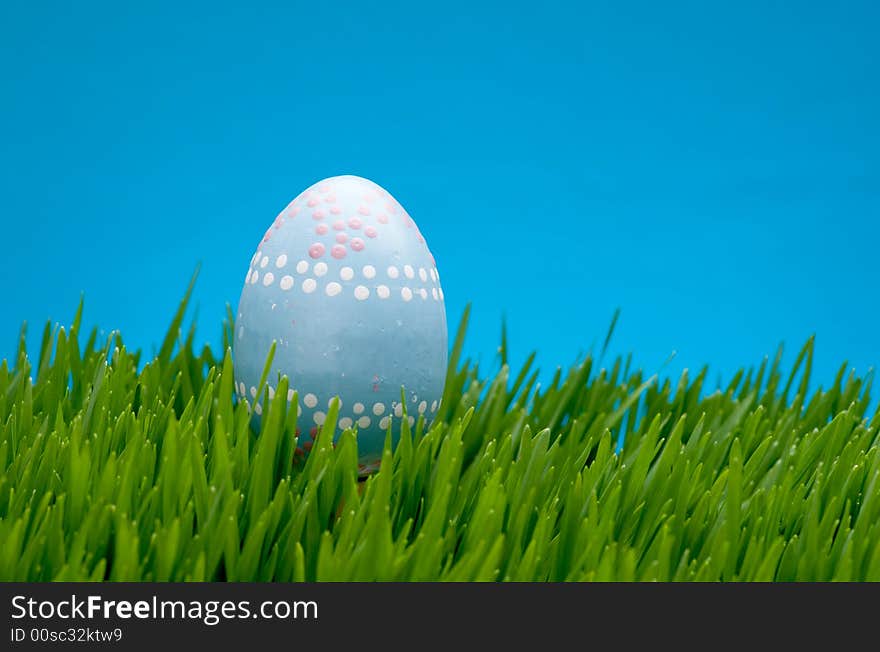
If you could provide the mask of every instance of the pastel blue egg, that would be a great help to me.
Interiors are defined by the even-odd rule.
[[[416,224],[404,209],[383,187],[358,176],[337,176],[320,181],[296,197],[270,225],[251,260],[238,308],[233,347],[237,393],[252,405],[257,420],[262,410],[256,391],[272,342],[277,344],[269,375],[269,394],[274,395],[278,377],[285,375],[290,379],[289,401],[298,392],[300,443],[303,447],[325,421],[330,403],[335,396],[341,401],[337,437],[345,428],[356,428],[360,463],[365,470],[377,466],[389,425],[396,436],[403,415],[413,424],[420,415],[430,422],[440,405],[447,367],[448,341],[444,297],[436,262]],[[403,386],[406,405],[400,402]]]

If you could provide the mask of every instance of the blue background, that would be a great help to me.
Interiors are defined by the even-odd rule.
[[[243,4],[177,2],[134,9],[121,4],[16,2],[0,3],[0,196],[4,281],[0,313],[0,358],[13,354],[21,320],[29,320],[33,346],[47,317],[68,324],[84,290],[87,322],[121,330],[130,346],[156,348],[197,261],[204,263],[196,292],[201,339],[217,343],[226,302],[236,305],[249,260],[271,219],[300,191],[320,178],[345,173],[366,176],[387,188],[416,219],[439,263],[451,329],[469,300],[475,305],[467,350],[487,364],[493,362],[505,313],[514,363],[536,348],[543,369],[569,364],[593,345],[600,346],[615,307],[622,308],[613,351],[631,352],[646,371],[671,374],[709,362],[713,379],[758,362],[785,340],[789,365],[807,336],[817,333],[817,381],[827,383],[845,359],[861,373],[880,361],[877,261],[880,232],[880,95],[876,3],[823,2],[559,3],[413,2]]]

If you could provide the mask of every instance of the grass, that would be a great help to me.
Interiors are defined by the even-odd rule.
[[[620,358],[602,370],[591,356],[539,388],[533,358],[515,375],[509,371],[502,341],[500,372],[488,379],[460,356],[467,317],[465,312],[452,352],[445,396],[436,422],[426,433],[420,420],[412,431],[404,424],[398,445],[387,443],[380,471],[359,484],[355,432],[345,431],[333,447],[332,412],[305,462],[295,455],[295,415],[287,409],[285,379],[271,401],[265,392],[261,433],[250,431],[248,405],[234,401],[229,321],[224,326],[224,354],[195,349],[193,329],[182,335],[184,300],[156,357],[144,363],[114,334],[100,343],[94,330],[80,345],[82,305],[69,329],[46,326],[38,359],[27,358],[23,336],[14,364],[0,364],[0,580],[275,580],[880,580],[880,411],[868,416],[870,380],[847,375],[843,366],[830,388],[808,392],[813,341],[805,345],[789,375],[781,373],[781,357],[739,374],[726,386],[710,393],[705,372],[658,384]]]

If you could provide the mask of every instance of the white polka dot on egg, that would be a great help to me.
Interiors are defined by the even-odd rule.
[[[265,268],[268,264],[269,260],[268,256],[264,256],[261,261],[260,264],[260,268]]]
[[[352,427],[353,423],[352,419],[348,417],[344,417],[339,420],[338,425],[340,429],[344,430]]]
[[[314,413],[313,418],[315,424],[319,425],[323,425],[326,419],[326,415],[323,411],[318,411]]]
[[[409,265],[405,265],[404,268],[404,273],[406,277],[410,279],[414,278],[414,271],[413,267]]]
[[[341,268],[340,272],[340,276],[342,280],[347,281],[351,280],[354,276],[354,270],[350,267],[346,266]]]
[[[355,288],[354,293],[355,298],[360,301],[366,300],[369,296],[370,293],[368,288],[362,285],[360,285]]]
[[[306,406],[310,408],[314,408],[317,404],[317,397],[311,393],[307,393],[303,398],[303,402]]]
[[[357,421],[358,426],[361,428],[367,428],[371,425],[371,421],[370,417],[366,416],[361,416]]]
[[[374,278],[376,274],[375,268],[371,265],[364,266],[362,271],[365,278],[370,279]]]
[[[306,278],[302,284],[302,288],[305,293],[312,293],[316,288],[317,284],[315,280],[311,278]]]
[[[313,272],[318,277],[324,276],[327,272],[328,268],[327,264],[323,262],[319,262],[314,265]]]
[[[406,302],[410,301],[414,297],[411,289],[407,287],[403,287],[401,291],[401,295],[402,299]]]
[[[281,279],[279,284],[281,289],[286,291],[291,289],[294,285],[294,281],[293,277],[289,275],[284,275]]]
[[[339,283],[335,282],[331,282],[327,284],[325,291],[328,296],[334,296],[338,295],[341,291],[342,287]]]
[[[399,277],[399,271],[397,267],[393,266],[389,266],[387,270],[387,274],[390,278],[395,279]]]
[[[381,416],[385,411],[385,406],[382,402],[377,402],[373,404],[372,410],[373,414],[377,416]]]
[[[275,262],[277,268],[283,268],[287,263],[288,258],[286,254],[282,254],[277,257],[276,262],[276,264]]]
[[[296,272],[300,274],[304,274],[308,271],[309,267],[309,263],[304,260],[300,260],[297,264],[296,268]]]
[[[360,414],[364,412],[365,407],[363,403],[357,402],[353,405],[353,412],[356,414]]]
[[[273,273],[269,272],[264,275],[263,280],[263,286],[267,286],[271,285],[274,281],[274,277]]]
[[[425,269],[423,268],[419,268],[418,274],[422,282],[426,282],[427,280],[427,273]]]
[[[388,287],[384,285],[379,285],[376,289],[377,296],[381,299],[387,299],[390,295],[390,291]]]

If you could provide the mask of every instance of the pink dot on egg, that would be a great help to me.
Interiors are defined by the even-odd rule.
[[[342,220],[338,220],[334,222],[333,226],[334,230],[340,231],[344,230],[345,226],[344,222]]]
[[[308,201],[307,204],[309,207],[313,207],[317,205],[318,205],[319,201],[318,200],[313,198]]]
[[[383,224],[388,224],[389,220],[388,216],[384,214],[380,214],[378,217],[378,221]]]
[[[367,206],[363,205],[361,205],[358,210],[360,214],[365,216],[370,215],[370,210]]]
[[[330,194],[325,197],[325,202],[330,203],[334,203],[336,200],[336,196],[332,194]]]
[[[348,220],[348,224],[350,228],[355,229],[360,229],[362,225],[362,221],[357,217],[353,217]]]
[[[325,214],[321,210],[317,210],[312,213],[313,220],[320,220],[324,218]]]
[[[331,187],[327,184],[321,184],[318,189],[321,193],[325,193],[329,191]]]
[[[334,245],[331,250],[331,254],[333,258],[340,259],[344,258],[346,254],[346,250],[344,246],[340,245]]]
[[[396,207],[393,202],[390,201],[386,203],[386,207],[389,212],[393,214],[395,214],[397,211]]]
[[[338,243],[343,244],[347,241],[347,235],[344,233],[338,233],[335,238]]]
[[[351,240],[351,248],[355,251],[360,251],[364,249],[364,243],[362,239],[356,237]]]
[[[365,235],[370,238],[375,238],[377,235],[377,231],[374,227],[370,226],[368,226],[365,230]]]
[[[331,214],[337,215],[341,213],[343,211],[337,206],[332,206],[330,210]]]
[[[310,257],[314,259],[320,258],[325,252],[325,248],[323,244],[319,243],[313,243],[309,248],[308,252]]]
[[[293,206],[290,210],[290,216],[292,217],[296,216],[299,212],[301,208],[297,206]]]
[[[320,235],[324,235],[328,232],[328,228],[327,225],[322,223],[322,224],[317,225],[315,229],[316,234]]]

